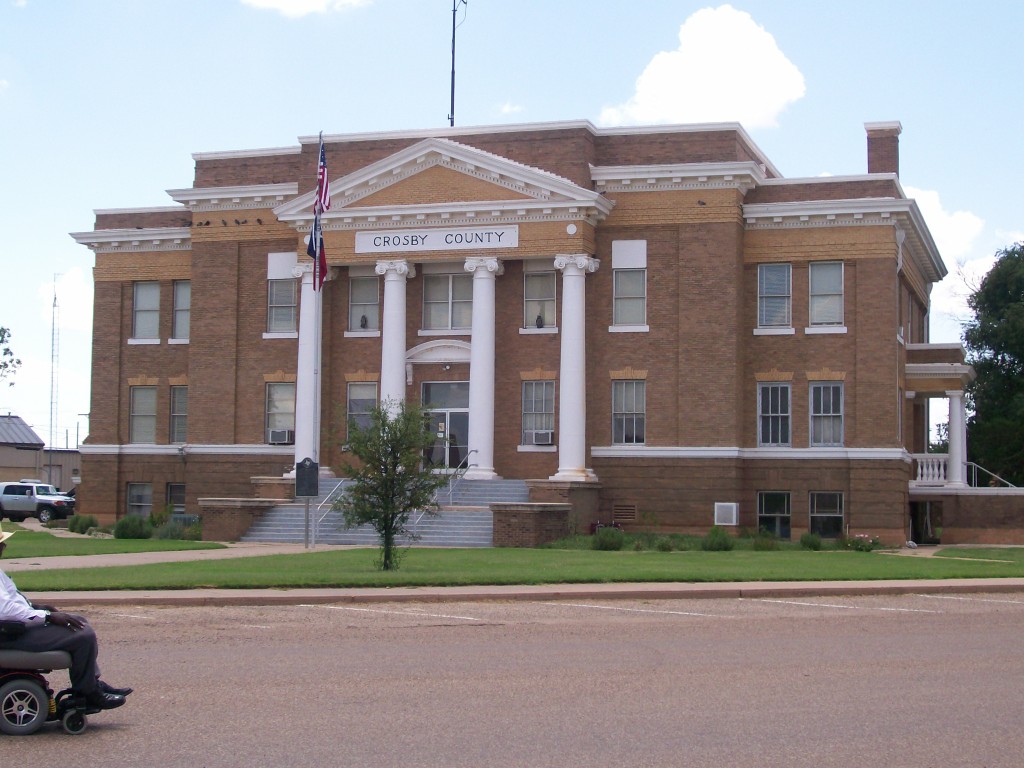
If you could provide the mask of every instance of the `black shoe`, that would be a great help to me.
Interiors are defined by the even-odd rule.
[[[100,680],[98,682],[99,690],[104,693],[125,697],[133,692],[133,688],[127,687],[120,688],[111,686],[104,681]]]
[[[97,690],[83,697],[87,705],[102,710],[113,709],[122,706],[126,701],[124,696],[114,695]]]

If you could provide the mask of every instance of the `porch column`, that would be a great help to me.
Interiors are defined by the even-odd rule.
[[[294,454],[296,465],[308,457],[317,462],[319,441],[317,410],[319,402],[319,377],[317,347],[319,335],[317,327],[316,304],[317,297],[313,285],[313,266],[311,261],[296,266],[291,274],[300,279],[300,306],[298,330],[298,350],[295,395]],[[294,476],[294,469],[289,475]]]
[[[966,414],[962,390],[946,391],[949,403],[948,437],[949,441],[947,477],[947,485],[960,486],[966,485]]]
[[[375,273],[384,276],[384,291],[381,336],[382,346],[380,401],[382,405],[391,401],[392,409],[405,400],[406,383],[405,370],[406,344],[406,278],[415,276],[415,269],[404,260],[384,260],[376,262]]]
[[[493,465],[495,393],[495,290],[496,276],[503,273],[502,263],[494,257],[472,257],[465,260],[465,270],[473,274],[469,396],[469,431],[468,438],[469,466],[464,476],[468,479],[493,479],[497,477]]]
[[[579,481],[593,481],[597,478],[591,469],[586,468],[586,395],[585,276],[598,270],[600,261],[587,254],[557,256],[554,261],[555,268],[563,273],[559,391],[558,450],[558,472],[550,480]]]

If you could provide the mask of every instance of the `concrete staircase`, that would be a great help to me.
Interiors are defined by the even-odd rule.
[[[496,502],[525,502],[529,498],[525,482],[520,480],[469,480],[461,479],[450,488],[446,485],[438,492],[438,501],[441,507],[439,516],[413,517],[410,527],[419,537],[414,546],[455,547],[492,547],[493,535],[492,515],[487,505]],[[322,479],[320,483],[320,497],[310,500],[310,516],[317,544],[378,546],[380,540],[373,528],[367,525],[345,530],[342,514],[330,509],[331,503],[350,481],[335,479]],[[305,501],[301,500],[269,509],[241,539],[247,542],[302,543],[305,539]]]

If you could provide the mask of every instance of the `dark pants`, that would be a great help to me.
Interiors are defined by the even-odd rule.
[[[44,651],[65,651],[71,654],[71,665],[69,672],[71,687],[77,693],[86,695],[96,691],[99,672],[97,665],[98,645],[95,633],[91,626],[86,623],[82,629],[73,630],[68,627],[49,624],[43,626],[31,628],[15,640],[0,643],[0,648],[37,652]]]

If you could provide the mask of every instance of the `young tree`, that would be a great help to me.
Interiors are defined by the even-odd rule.
[[[395,546],[400,537],[415,538],[406,526],[414,513],[437,514],[436,490],[447,481],[444,476],[435,474],[422,466],[424,452],[434,444],[434,438],[426,413],[421,407],[403,402],[399,404],[385,403],[371,411],[369,424],[363,428],[351,421],[349,428],[349,448],[359,463],[346,465],[345,472],[355,482],[333,506],[344,514],[346,528],[369,523],[381,538],[381,570],[397,570],[400,558]]]
[[[994,266],[967,301],[975,316],[964,325],[964,338],[969,354],[968,361],[975,367],[976,379],[968,388],[968,403],[973,412],[968,421],[969,458],[985,468],[1018,485],[1024,485],[1024,243],[1018,243],[999,252]]]
[[[10,331],[5,327],[0,327],[0,381],[14,374],[21,365],[21,360],[15,357],[9,345]],[[13,387],[13,381],[8,384]]]

